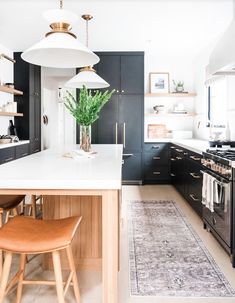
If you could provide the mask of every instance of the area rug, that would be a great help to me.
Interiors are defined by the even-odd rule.
[[[235,296],[235,292],[218,267],[203,243],[186,219],[174,201],[131,201],[129,205],[129,251],[130,273],[130,287],[132,296],[167,296],[190,297],[228,297]]]

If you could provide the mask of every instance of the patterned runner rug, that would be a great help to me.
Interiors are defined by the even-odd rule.
[[[224,297],[235,296],[235,292],[218,267],[210,254],[200,239],[179,209],[174,201],[132,201],[129,206],[129,250],[130,272],[131,295],[136,296],[167,296],[190,297]]]

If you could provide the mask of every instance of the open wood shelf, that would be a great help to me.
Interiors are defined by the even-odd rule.
[[[175,117],[183,116],[181,117],[188,116],[195,116],[195,113],[185,113],[187,114],[179,113],[171,113],[159,114],[149,113],[145,113],[145,116],[160,117],[168,116],[172,117],[177,116]]]
[[[19,113],[9,112],[0,112],[0,116],[12,116],[23,117],[23,113]]]
[[[181,97],[179,98],[184,97],[195,97],[197,94],[193,92],[191,93],[149,93],[145,94],[145,97]]]
[[[23,92],[9,87],[8,86],[0,85],[0,91],[7,93],[13,94],[16,95],[23,95]]]

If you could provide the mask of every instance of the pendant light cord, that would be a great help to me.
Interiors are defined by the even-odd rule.
[[[88,49],[88,33],[89,35],[88,30],[88,20],[86,20],[86,46]]]
[[[63,0],[60,0],[60,9],[63,9]]]

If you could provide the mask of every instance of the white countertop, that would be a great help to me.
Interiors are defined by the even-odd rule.
[[[94,158],[83,158],[75,159],[63,157],[63,154],[79,148],[79,146],[74,146],[70,148],[64,148],[54,150],[50,149],[7,163],[0,166],[0,175],[5,177],[0,179],[0,189],[121,189],[122,154],[123,149],[122,145],[92,145],[92,150],[97,152]]]
[[[209,142],[205,140],[193,139],[180,139],[165,138],[161,139],[149,139],[145,141],[145,143],[170,142],[197,153],[202,154],[202,152],[205,152],[209,147]]]
[[[12,147],[20,145],[27,144],[31,141],[28,140],[22,140],[18,142],[4,144],[0,144],[0,149],[9,148],[7,147]]]

